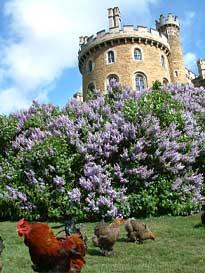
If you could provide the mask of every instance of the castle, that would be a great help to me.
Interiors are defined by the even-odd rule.
[[[156,20],[156,29],[149,29],[143,26],[125,25],[121,26],[120,11],[118,7],[108,8],[109,31],[102,30],[89,37],[85,36],[80,37],[79,63],[79,67],[83,80],[83,96],[85,100],[88,90],[106,90],[110,80],[115,78],[120,84],[128,86],[135,90],[140,90],[144,88],[152,86],[153,82],[158,80],[165,84],[170,83],[188,83],[193,82],[196,86],[205,85],[205,61],[201,59],[198,62],[198,66],[200,75],[197,79],[195,74],[185,68],[180,40],[180,25],[178,17],[169,14],[165,18],[162,14],[157,22]]]

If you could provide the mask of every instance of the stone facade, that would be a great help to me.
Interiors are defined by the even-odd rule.
[[[162,14],[156,24],[156,29],[151,29],[141,26],[125,25],[121,28],[120,21],[120,13],[118,7],[108,9],[109,29],[108,33],[104,30],[98,32],[96,36],[89,37],[85,36],[80,37],[79,64],[79,68],[83,78],[83,96],[85,100],[88,89],[89,90],[95,89],[103,91],[106,90],[110,79],[114,78],[119,81],[121,85],[125,85],[138,90],[142,88],[152,86],[153,82],[157,80],[166,83],[185,83],[190,82],[190,78],[187,76],[187,72],[184,65],[180,39],[180,27],[178,18],[170,14],[165,18]]]
[[[169,65],[167,56],[161,48],[154,47],[148,46],[144,44],[135,44],[130,43],[126,44],[120,43],[119,45],[115,45],[111,47],[102,49],[92,54],[91,60],[93,61],[93,69],[91,73],[86,73],[86,64],[85,62],[82,67],[82,71],[85,71],[83,75],[83,88],[85,95],[88,87],[90,83],[94,83],[96,89],[102,90],[106,90],[107,86],[109,83],[109,77],[116,76],[121,84],[135,88],[135,77],[134,77],[137,72],[141,72],[145,75],[148,86],[151,86],[156,79],[160,79],[162,82],[165,78],[169,83],[170,81]],[[106,57],[108,50],[113,50],[115,54],[115,62],[108,64]],[[134,48],[140,49],[142,53],[142,60],[134,60]],[[164,56],[165,60],[165,67],[162,67],[160,60],[161,56]]]
[[[205,88],[205,60],[201,59],[200,58],[197,62],[198,68],[199,76],[192,80],[193,84],[197,87],[200,87],[201,86]]]

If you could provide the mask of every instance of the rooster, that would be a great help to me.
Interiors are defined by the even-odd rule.
[[[17,232],[20,237],[24,236],[24,243],[29,249],[30,256],[32,261],[34,265],[33,267],[34,271],[48,273],[77,273],[81,272],[81,270],[85,263],[84,257],[86,251],[84,243],[79,234],[73,234],[69,236],[62,238],[57,238],[47,224],[41,223],[31,223],[21,218],[17,224]]]

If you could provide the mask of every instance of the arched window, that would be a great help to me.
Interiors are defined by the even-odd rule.
[[[178,77],[178,71],[176,69],[174,72],[175,77]]]
[[[88,91],[92,91],[91,92],[95,91],[95,86],[93,82],[92,82],[90,83],[89,83],[88,87]]]
[[[163,55],[161,55],[161,64],[164,69],[165,67],[165,59]]]
[[[119,86],[119,77],[115,74],[110,74],[106,79],[106,89],[108,86],[115,87]]]
[[[90,73],[93,71],[93,64],[92,60],[89,60],[87,66],[87,72]]]
[[[141,90],[145,89],[147,87],[147,83],[146,76],[142,73],[138,72],[140,73],[136,73],[135,76],[135,86],[136,90],[140,91]]]
[[[107,54],[107,59],[108,63],[114,63],[115,61],[115,55],[113,50],[109,50]]]
[[[168,79],[167,78],[163,78],[163,84],[166,85],[169,83]]]
[[[137,60],[142,60],[142,53],[140,49],[136,48],[134,50],[134,59]]]

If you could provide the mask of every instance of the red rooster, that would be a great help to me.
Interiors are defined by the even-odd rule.
[[[39,272],[60,273],[79,273],[85,263],[84,257],[86,251],[84,242],[81,238],[79,234],[73,234],[64,238],[57,238],[47,224],[39,223],[31,223],[21,218],[17,224],[17,232],[20,237],[24,236],[24,243],[29,249],[30,256],[32,261],[34,265],[33,267],[35,271]]]

